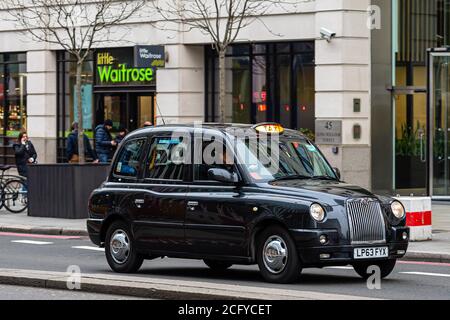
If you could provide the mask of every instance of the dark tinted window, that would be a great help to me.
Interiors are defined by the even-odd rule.
[[[213,141],[202,141],[202,151],[201,164],[195,163],[194,169],[194,179],[198,181],[209,181],[208,170],[212,168],[219,168],[228,170],[229,172],[233,172],[233,155],[228,153],[224,145],[221,144],[219,145]]]
[[[140,159],[145,145],[146,139],[140,139],[127,142],[121,150],[117,161],[115,166],[114,173],[117,175],[131,177],[137,177],[140,167]]]
[[[182,139],[177,138],[175,139],[169,137],[165,138],[157,138],[153,139],[147,163],[146,178],[150,179],[165,180],[183,180],[185,169],[184,159],[185,151]]]

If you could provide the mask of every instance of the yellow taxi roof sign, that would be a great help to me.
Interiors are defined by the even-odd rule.
[[[253,126],[253,129],[260,133],[275,134],[282,134],[284,131],[284,129],[282,125],[277,123],[263,123]]]

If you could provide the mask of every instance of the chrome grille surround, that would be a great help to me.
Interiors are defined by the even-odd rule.
[[[353,245],[364,244],[382,244],[386,243],[386,228],[385,221],[381,206],[377,199],[367,198],[359,198],[357,199],[350,199],[346,201],[346,208],[349,224],[351,242]]]

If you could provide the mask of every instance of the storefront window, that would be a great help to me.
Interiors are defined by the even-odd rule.
[[[9,147],[13,141],[17,138],[21,130],[26,130],[27,126],[27,94],[26,53],[6,53],[0,55],[0,139],[2,147],[0,156],[2,164],[12,164],[14,160],[9,151]]]
[[[27,123],[26,96],[27,98],[26,87],[27,76],[26,73],[26,54],[0,54],[0,74],[1,78],[0,89],[0,108],[1,130],[1,135],[9,137],[17,137],[21,129],[26,129]]]
[[[267,121],[268,117],[268,112],[267,108],[268,104],[267,95],[268,91],[267,84],[267,63],[266,56],[260,55],[262,56],[255,56],[253,62],[253,83],[252,102],[254,110],[256,110],[256,122],[258,123]],[[250,116],[247,122],[248,123],[252,122]],[[260,52],[256,46],[257,52]]]
[[[395,173],[395,186],[397,193],[408,195],[412,194],[421,195],[427,195],[427,158],[426,154],[427,146],[427,123],[428,119],[426,90],[427,86],[427,62],[428,49],[450,45],[450,0],[433,0],[429,1],[403,0],[396,0],[394,4],[395,10],[394,23],[396,32],[394,37],[397,50],[395,54],[394,97],[396,126],[395,131],[395,160],[396,164]],[[436,123],[437,130],[443,130],[446,117],[436,117],[443,120]],[[443,110],[434,110],[439,114]]]
[[[58,138],[58,161],[61,162],[65,161],[65,151],[66,137],[70,134],[72,122],[81,122],[77,110],[76,81],[76,61],[69,53],[63,52],[58,52],[57,57],[58,105],[58,118],[57,122]],[[83,114],[83,127],[88,137],[92,139],[94,135],[93,131],[95,123],[93,118],[94,110],[93,88],[94,80],[94,64],[92,55],[90,55],[83,65],[82,72],[81,98]]]
[[[286,127],[296,129],[303,129],[314,132],[314,99],[315,95],[314,76],[314,42],[287,43],[266,44],[236,45],[230,47],[227,52],[226,62],[227,70],[226,76],[227,110],[227,122],[244,123],[257,123],[269,121],[279,122]],[[219,118],[218,96],[219,92],[218,85],[219,79],[218,60],[216,52],[207,45],[206,50],[206,103],[205,120],[211,122],[217,122]]]
[[[279,122],[285,127],[291,128],[292,111],[291,98],[291,73],[290,71],[291,67],[290,65],[291,61],[290,56],[286,55],[281,55],[277,57],[278,73],[278,80],[277,82],[279,86],[279,109],[278,111],[280,120]]]

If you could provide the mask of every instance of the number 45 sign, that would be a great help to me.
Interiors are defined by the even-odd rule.
[[[316,143],[320,145],[342,145],[342,121],[334,120],[317,120],[315,125],[316,131]]]

